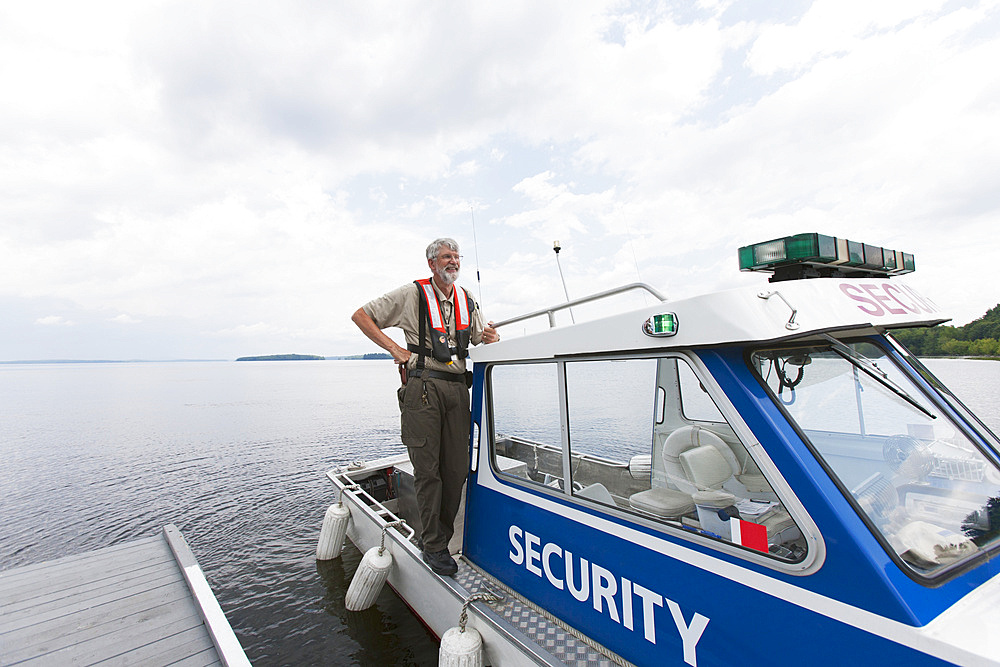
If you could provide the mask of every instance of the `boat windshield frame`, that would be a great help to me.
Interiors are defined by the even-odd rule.
[[[826,335],[806,340],[748,346],[745,358],[748,368],[895,564],[912,579],[925,586],[935,587],[991,559],[1000,548],[1000,527],[990,520],[991,514],[1000,516],[1000,449],[996,436],[920,363],[899,342],[886,337],[845,333],[841,338]],[[812,355],[829,354],[821,363],[840,359],[852,369],[856,396],[860,434],[851,434],[806,427],[795,413],[810,407],[792,407],[801,397],[818,405],[820,397],[827,402],[831,392],[817,389],[837,379],[828,372],[813,395],[795,393],[803,379],[804,368],[812,363]],[[933,523],[909,516],[907,508],[921,504],[909,500],[934,495],[930,508],[947,508],[951,499],[953,514],[970,501],[974,478],[991,490],[983,507],[962,520],[963,534]],[[875,388],[871,402],[892,396],[901,403],[893,409],[899,414],[926,415],[926,424],[907,422],[908,431],[886,434],[866,433],[866,418],[862,395]],[[860,466],[850,462],[845,450],[860,451],[858,441],[883,439],[882,454],[887,471],[859,475]],[[957,553],[939,563],[920,562],[918,542],[926,548],[929,530],[922,526],[918,537],[909,524],[925,524],[940,528],[942,537]],[[872,359],[855,349],[860,345],[874,347],[883,354],[877,361],[891,365],[895,380]],[[963,551],[977,527],[971,521],[974,516],[987,522],[982,534],[984,544]],[[957,471],[957,460],[980,472],[968,477]],[[783,352],[785,364],[797,369],[790,374],[777,369],[777,360]],[[940,456],[948,447],[964,455],[958,459]],[[835,443],[838,435],[857,441],[848,447]],[[951,430],[953,443],[933,435]],[[888,417],[872,409],[873,421]],[[899,531],[887,516],[904,523]],[[778,380],[767,377],[773,372],[782,374]],[[876,383],[863,388],[862,378]],[[830,422],[848,417],[835,415]],[[912,547],[900,552],[901,544]]]
[[[922,380],[935,389],[953,410],[966,422],[973,425],[976,431],[981,434],[989,446],[1000,455],[1000,437],[976,414],[971,410],[938,378],[924,365],[922,361],[907,348],[892,333],[887,331],[885,336],[897,354],[909,364]]]

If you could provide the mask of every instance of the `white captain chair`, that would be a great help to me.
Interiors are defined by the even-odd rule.
[[[664,442],[661,456],[669,487],[655,487],[632,495],[629,499],[630,506],[641,511],[668,518],[678,518],[694,511],[695,505],[692,495],[700,491],[719,491],[726,482],[741,471],[733,451],[717,434],[698,426],[685,426],[672,432]]]

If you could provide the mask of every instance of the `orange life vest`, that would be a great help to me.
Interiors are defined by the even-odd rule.
[[[409,350],[422,356],[430,356],[443,363],[448,363],[454,359],[465,359],[471,338],[471,316],[475,309],[475,303],[471,296],[461,287],[454,285],[452,298],[454,306],[456,347],[449,347],[447,326],[431,279],[414,280],[418,290],[420,306],[418,318],[420,322],[419,346],[408,345]],[[422,347],[425,341],[425,328],[428,324],[430,329],[431,349]],[[423,367],[422,358],[418,360],[418,367]]]

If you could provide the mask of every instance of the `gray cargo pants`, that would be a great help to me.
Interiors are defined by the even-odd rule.
[[[455,382],[436,378],[412,377],[398,390],[401,413],[401,437],[414,468],[414,485],[422,528],[421,536],[425,552],[434,552],[446,549],[454,531],[454,522],[461,500],[461,495],[469,466],[469,436],[470,416],[469,391],[464,382]]]

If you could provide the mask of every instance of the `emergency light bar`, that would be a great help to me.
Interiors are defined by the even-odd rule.
[[[817,277],[886,277],[908,273],[915,270],[914,258],[911,254],[815,233],[804,233],[739,248],[740,271],[757,271],[774,273],[769,282]]]

